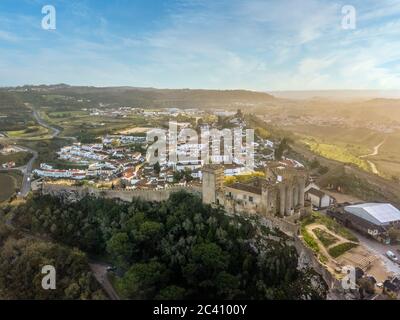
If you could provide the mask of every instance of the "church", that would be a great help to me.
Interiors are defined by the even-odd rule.
[[[288,217],[299,213],[304,208],[305,192],[305,186],[307,178],[307,174],[304,168],[299,168],[284,162],[274,162],[269,164],[265,171],[265,177],[256,177],[245,183],[241,183],[237,182],[230,185],[224,185],[224,169],[222,165],[208,165],[202,168],[202,187],[203,203],[222,206],[229,212],[239,213],[258,214],[264,216]]]

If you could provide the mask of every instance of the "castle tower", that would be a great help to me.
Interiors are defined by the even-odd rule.
[[[211,204],[216,203],[216,198],[217,192],[223,188],[224,176],[224,170],[222,166],[218,165],[207,165],[202,168],[202,189],[203,203],[207,204]]]

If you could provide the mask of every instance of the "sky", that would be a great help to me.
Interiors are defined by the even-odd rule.
[[[394,0],[135,0],[0,0],[0,86],[65,83],[73,85],[154,87],[161,88],[246,89],[259,91],[280,90],[304,90],[357,89],[394,90],[400,89],[400,0]],[[50,4],[56,9],[56,30],[46,30],[42,28],[42,7]],[[342,9],[346,4],[355,7],[356,23],[355,29],[347,29],[342,26],[343,14]]]

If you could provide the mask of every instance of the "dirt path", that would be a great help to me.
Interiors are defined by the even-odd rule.
[[[327,257],[331,257],[329,253],[329,249],[335,246],[348,242],[358,244],[355,242],[353,242],[329,230],[326,226],[321,224],[315,223],[316,224],[311,224],[305,227],[309,234],[310,232],[317,242],[320,248]],[[339,240],[326,248],[314,232],[315,229],[320,229],[328,233],[337,239]]]
[[[121,300],[120,298],[114,289],[111,283],[108,278],[107,273],[108,275],[107,269],[108,265],[104,263],[98,262],[91,262],[89,265],[96,279],[101,285],[111,300]]]
[[[351,241],[335,233],[328,229],[325,225],[319,224],[312,224],[308,226],[307,225],[307,230],[308,230],[313,233],[314,236],[318,239],[314,232],[315,229],[320,229],[328,233],[337,239],[339,240],[327,248],[329,249],[337,245],[348,242],[357,243],[352,241]]]
[[[393,270],[388,269],[381,257],[375,251],[371,251],[370,247],[365,245],[364,241],[360,239],[360,243],[353,242],[329,230],[325,225],[317,224],[311,224],[305,228],[312,235],[319,246],[321,253],[325,255],[328,259],[325,265],[332,273],[335,273],[336,268],[348,265],[359,267],[369,274],[375,277],[379,282],[383,282],[385,280],[391,275]],[[345,242],[348,242],[358,244],[358,246],[346,252],[340,256],[334,259],[328,253],[329,249]],[[317,228],[321,229],[325,231],[338,239],[338,241],[326,248],[314,233]]]
[[[386,142],[386,137],[381,143],[375,146],[372,153],[366,155],[360,156],[361,159],[373,156],[377,156],[379,154],[379,150],[382,145]],[[378,175],[380,174],[378,168],[377,170],[377,166],[372,161],[367,159],[366,161],[367,161],[370,166],[373,173]]]

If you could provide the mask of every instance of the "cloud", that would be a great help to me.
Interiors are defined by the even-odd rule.
[[[394,88],[399,85],[398,53],[400,49],[397,39],[400,28],[400,23],[394,18],[400,11],[400,5],[393,0],[383,0],[378,3],[370,0],[354,1],[359,22],[357,30],[344,30],[340,28],[342,1],[305,0],[300,2],[296,0],[265,1],[257,0],[222,0],[218,1],[176,0],[163,3],[163,10],[151,17],[138,22],[127,19],[120,21],[118,14],[129,17],[128,13],[118,12],[126,2],[120,1],[118,10],[110,12],[92,7],[89,1],[78,2],[64,1],[59,2],[64,6],[58,13],[58,30],[52,33],[42,31],[36,17],[20,14],[16,16],[0,14],[0,41],[9,45],[0,46],[1,65],[0,69],[0,84],[68,82],[72,84],[156,86],[160,87],[239,88],[262,90],[305,89]],[[13,22],[18,21],[17,27],[13,28]]]
[[[0,30],[0,41],[4,41],[15,42],[19,41],[19,37],[13,34],[6,31]]]

